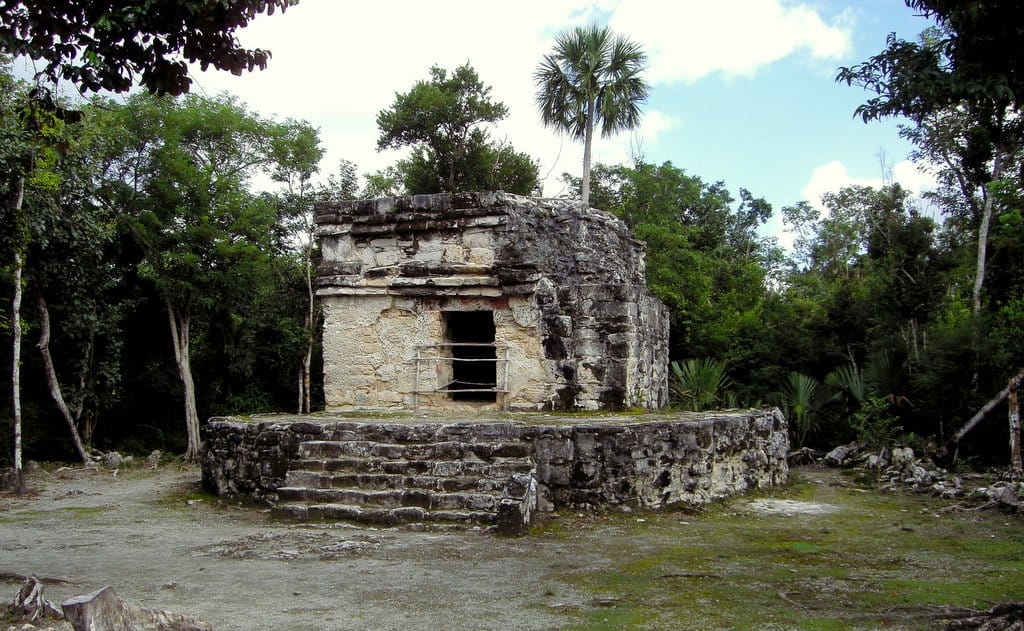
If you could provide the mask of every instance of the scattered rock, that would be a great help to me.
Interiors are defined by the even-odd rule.
[[[914,461],[914,451],[909,447],[897,447],[892,450],[891,457],[892,466],[902,467]]]
[[[144,609],[128,603],[118,596],[109,585],[92,593],[65,601],[61,605],[66,619],[72,623],[75,631],[84,631],[96,629],[152,629],[156,631],[212,631],[212,626],[187,615],[161,610]]]
[[[861,453],[864,446],[852,443],[837,447],[824,456],[823,461],[831,466],[857,467],[867,470],[875,476],[877,486],[880,490],[893,492],[906,491],[928,493],[947,500],[967,498],[985,508],[999,507],[1024,512],[1024,482],[1010,472],[1003,472],[997,475],[982,473],[955,475],[936,465],[929,457],[918,454],[910,447],[897,446],[877,453]],[[966,507],[958,505],[946,510],[953,510]],[[925,453],[935,453],[925,445]]]
[[[809,447],[804,447],[791,452],[786,456],[788,464],[791,466],[801,466],[813,464],[820,456],[819,452]]]
[[[882,469],[889,465],[888,461],[879,455],[871,454],[866,458],[865,464],[868,468],[877,470]]]
[[[116,469],[122,465],[124,458],[118,451],[111,451],[102,455],[102,463],[108,468]]]
[[[159,450],[154,450],[147,456],[144,462],[145,467],[151,469],[155,469],[159,464],[162,457],[162,452]]]
[[[1014,488],[1008,485],[1001,485],[990,488],[986,490],[986,495],[991,502],[997,503],[1001,506],[1015,508],[1020,508],[1020,503]]]
[[[17,477],[12,466],[7,468],[0,469],[0,491],[7,492],[14,491],[17,484]]]
[[[825,460],[828,465],[838,467],[845,466],[852,461],[855,456],[860,452],[862,446],[856,443],[849,443],[851,444],[838,446],[825,455]]]

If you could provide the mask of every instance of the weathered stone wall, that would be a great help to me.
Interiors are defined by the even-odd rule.
[[[596,423],[538,428],[531,438],[542,497],[556,506],[634,506],[656,508],[677,503],[699,504],[746,490],[785,483],[788,473],[785,456],[789,446],[785,421],[777,410],[711,414],[686,420],[665,420],[634,424]]]
[[[205,487],[223,496],[275,499],[301,442],[327,440],[373,441],[389,445],[420,445],[457,440],[469,444],[500,440],[509,453],[524,454],[533,459],[542,510],[563,507],[628,507],[657,508],[678,503],[699,504],[742,491],[785,483],[788,473],[785,457],[788,447],[787,424],[777,409],[698,414],[657,415],[650,420],[613,417],[576,422],[534,418],[527,421],[426,422],[369,422],[339,418],[322,418],[312,422],[291,417],[269,417],[264,420],[212,419],[203,425],[202,471]]]
[[[324,259],[319,271],[319,291],[325,311],[324,338],[325,397],[330,411],[455,406],[445,395],[419,394],[444,378],[444,363],[416,362],[417,348],[443,340],[443,311],[491,310],[495,325],[495,343],[509,347],[509,363],[499,362],[499,405],[514,410],[659,408],[667,402],[668,310],[645,288],[643,244],[632,237],[624,223],[609,214],[566,201],[530,199],[498,192],[432,195],[350,202],[319,207],[317,221]]]

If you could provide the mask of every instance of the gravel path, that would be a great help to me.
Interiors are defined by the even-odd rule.
[[[310,526],[275,522],[261,509],[218,506],[216,501],[186,501],[187,494],[198,489],[198,471],[163,467],[155,471],[132,470],[123,472],[70,470],[34,474],[28,483],[39,492],[29,497],[0,496],[0,572],[34,573],[42,577],[65,577],[70,583],[46,586],[46,595],[57,602],[110,584],[123,598],[137,605],[192,614],[211,623],[219,631],[235,629],[549,629],[563,626],[569,620],[558,612],[583,606],[585,597],[549,575],[567,564],[577,567],[604,566],[605,560],[590,547],[573,540],[505,539],[473,533],[416,533],[330,525]],[[4,600],[17,591],[17,584],[0,583]]]

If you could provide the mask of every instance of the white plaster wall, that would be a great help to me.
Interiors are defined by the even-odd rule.
[[[451,362],[420,361],[417,380],[417,345],[425,346],[444,341],[442,311],[493,309],[495,324],[495,343],[509,346],[508,367],[498,361],[498,382],[503,384],[507,374],[508,395],[499,395],[493,407],[539,410],[551,397],[553,379],[543,358],[537,309],[529,297],[514,297],[498,303],[482,298],[451,300],[422,299],[383,295],[341,296],[323,296],[324,319],[324,387],[327,411],[340,411],[362,409],[410,409],[418,403],[414,394],[418,383],[421,391],[431,389],[450,380]],[[418,405],[424,408],[480,408],[481,404],[453,401],[444,394],[419,394]],[[431,351],[423,350],[422,357],[431,356]]]

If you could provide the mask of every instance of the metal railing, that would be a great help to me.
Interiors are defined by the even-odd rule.
[[[503,344],[485,343],[448,342],[416,346],[415,369],[414,407],[419,408],[419,398],[421,394],[495,393],[496,398],[498,393],[505,394],[508,390],[510,360],[508,346]],[[459,363],[473,363],[476,362],[494,363],[495,367],[495,381],[477,382],[454,379],[454,364]],[[491,348],[495,351],[495,358],[462,358],[453,356],[451,350],[466,347]],[[421,383],[421,374],[424,363],[433,366],[434,386],[426,386]],[[447,377],[442,377],[442,368],[447,363],[451,363],[451,369],[447,371]]]

